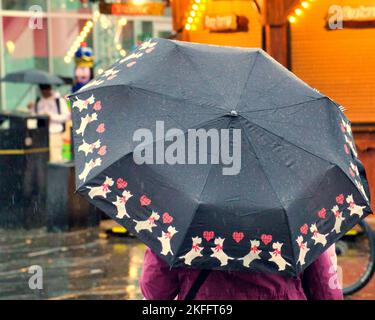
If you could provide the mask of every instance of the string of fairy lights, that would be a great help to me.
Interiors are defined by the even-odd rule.
[[[64,62],[68,64],[71,63],[75,53],[88,36],[91,33],[95,23],[100,22],[100,26],[106,31],[111,25],[111,21],[104,15],[100,14],[99,10],[93,13],[93,18],[86,21],[80,32],[75,39],[64,57]],[[191,0],[186,14],[186,18],[184,28],[188,31],[193,31],[197,30],[199,25],[202,21],[202,18],[206,9],[208,0]],[[123,57],[127,55],[126,50],[122,47],[120,39],[122,29],[127,23],[127,18],[119,18],[117,22],[114,39],[114,46],[121,56]],[[297,8],[295,8],[293,13],[288,16],[288,21],[293,24],[297,22],[298,18],[302,16],[305,10],[309,9],[312,3],[317,0],[303,0]]]
[[[311,3],[317,1],[315,0],[305,0],[300,3],[300,5],[294,10],[293,14],[289,15],[288,20],[291,24],[293,24],[297,22],[299,17],[300,17],[303,15],[304,11],[305,10],[309,9],[311,7]]]
[[[80,32],[75,39],[66,54],[63,61],[67,64],[71,63],[76,52],[80,46],[87,38],[92,31],[95,23],[100,23],[101,28],[105,30],[109,30],[112,25],[112,21],[105,15],[100,14],[99,10],[93,13],[93,18],[86,21]],[[127,52],[122,46],[121,41],[121,36],[122,30],[128,23],[127,18],[123,17],[116,20],[116,26],[115,33],[113,38],[114,42],[114,46],[118,52],[121,57],[126,56]]]
[[[192,0],[186,14],[185,30],[189,31],[193,31],[197,30],[199,24],[206,9],[206,4],[207,0]],[[298,7],[294,10],[293,14],[288,16],[288,21],[293,24],[297,22],[299,17],[303,15],[304,11],[310,8],[311,4],[317,0],[303,0]]]
[[[201,21],[203,15],[206,9],[206,4],[207,0],[191,0],[191,2],[189,8],[187,12],[187,16],[185,26],[185,30],[189,31],[193,31],[197,30],[198,26],[198,25]]]

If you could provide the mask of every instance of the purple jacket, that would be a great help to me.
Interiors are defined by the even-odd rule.
[[[330,285],[335,284],[337,275],[334,267],[331,261],[329,253],[325,252],[314,262],[297,278],[289,278],[274,274],[266,274],[246,272],[236,272],[212,271],[202,285],[195,298],[197,300],[221,300],[225,299],[232,300],[296,300],[294,299],[303,300],[307,299],[322,300],[343,300],[342,289],[331,289]],[[140,281],[140,288],[145,298],[151,300],[171,300],[176,298],[182,301],[188,292],[199,273],[197,269],[170,268],[167,264],[149,249],[147,249],[144,259],[143,269]]]

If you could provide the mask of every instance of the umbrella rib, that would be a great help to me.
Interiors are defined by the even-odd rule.
[[[255,56],[254,61],[251,68],[250,67],[249,73],[245,82],[242,90],[237,103],[235,107],[235,109],[238,109],[239,104],[241,103],[242,97],[244,93],[253,71],[254,70],[257,59],[259,57],[260,53],[260,51],[257,51],[257,55]]]
[[[265,111],[272,111],[282,109],[290,108],[294,107],[307,103],[321,100],[328,99],[328,98],[324,96],[325,97],[321,97],[313,99],[307,100],[300,102],[292,104],[282,106],[273,108],[268,108],[251,110],[243,111],[240,112],[242,113],[249,113]]]
[[[229,111],[225,109],[217,106],[212,105],[198,104],[190,100],[177,97],[168,94],[162,93],[148,89],[143,88],[136,86],[133,84],[112,84],[110,85],[100,86],[92,88],[89,88],[85,90],[69,95],[68,98],[72,99],[73,98],[78,96],[78,95],[86,93],[87,94],[92,93],[93,91],[106,89],[114,87],[124,87],[128,88],[145,92],[166,98],[167,98],[178,101],[189,103],[193,105],[201,107],[205,107],[209,106],[210,108],[214,108],[219,110],[221,111],[225,111],[226,114]]]
[[[132,85],[122,85],[133,89],[138,90],[145,93],[153,94],[157,96],[165,97],[174,100],[179,101],[190,104],[195,106],[202,107],[207,107],[214,108],[220,110],[220,112],[225,111],[225,113],[228,113],[228,110],[218,107],[219,106],[207,105],[203,104],[201,105],[186,99],[184,99],[167,94],[163,94],[159,92],[147,89],[146,89]],[[212,113],[207,113],[210,114]]]
[[[103,172],[111,166],[122,159],[123,158],[134,153],[134,149],[129,152],[125,154],[123,154],[119,157],[104,167],[98,167],[102,170],[88,179],[76,188],[76,191],[89,184],[95,177]],[[208,124],[219,119],[221,119],[216,117],[202,122],[196,125],[195,124],[195,128]],[[145,147],[163,140],[163,138],[158,140],[154,140],[149,144],[145,145]],[[181,135],[185,135],[189,129],[187,129],[183,131]]]
[[[305,148],[292,142],[277,134],[252,121],[246,117],[242,116],[242,118],[243,118],[254,125],[270,134],[275,136],[286,142],[307,153],[324,161],[327,162],[332,165],[338,166],[350,180],[352,180],[351,179],[343,168],[342,168],[337,164],[327,159],[322,155],[315,154],[311,152]]]
[[[212,170],[215,166],[216,165],[211,164],[211,166],[209,170],[204,183],[201,191],[197,199],[197,204],[193,212],[192,218],[191,219],[189,225],[190,226],[193,221],[201,203],[200,201],[203,193],[208,182],[208,179],[210,175]],[[178,248],[176,251],[176,258],[172,261],[172,265],[174,264],[177,258],[177,254],[184,241],[189,230],[189,227],[188,227],[185,232],[180,243],[179,242]],[[229,118],[227,128],[229,128],[231,121],[232,123],[232,118]],[[226,118],[222,117],[223,120]]]
[[[242,116],[243,119],[263,130],[272,135],[277,137],[286,142],[292,145],[297,148],[302,150],[307,153],[324,161],[327,162],[332,165],[336,165],[333,162],[327,159],[320,155],[315,154],[301,146],[296,144],[273,132],[256,123],[252,121],[246,117]]]
[[[245,129],[240,122],[241,130],[242,128],[245,133],[246,141],[247,139],[249,146],[253,149],[255,156],[259,163],[260,167],[264,174],[271,188],[275,194],[285,215],[287,224],[288,230],[291,231],[290,227],[289,218],[286,210],[282,202],[277,193],[270,180],[257,153],[255,148],[251,142],[251,141]],[[290,233],[289,234],[289,238],[292,254],[294,271],[296,272],[297,271],[297,267],[296,260],[295,261],[296,254],[294,248],[294,247]],[[242,118],[251,123],[247,118],[242,117]]]
[[[176,49],[180,54],[181,55],[188,60],[196,72],[204,82],[210,83],[210,80],[212,80],[208,78],[204,78],[204,74],[201,73],[199,68],[196,66],[194,62],[188,54],[183,54],[182,49],[181,51],[182,47],[177,45],[176,44]],[[214,94],[219,94],[223,99],[223,95],[220,94],[220,93],[214,92]],[[224,110],[226,110],[223,108],[217,107]]]

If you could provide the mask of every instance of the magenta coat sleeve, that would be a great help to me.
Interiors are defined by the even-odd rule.
[[[302,279],[303,286],[307,299],[312,300],[343,300],[343,294],[338,281],[339,280],[337,272],[336,259],[335,252],[332,253],[332,248],[334,251],[334,246],[324,253],[316,260],[303,272]]]
[[[142,274],[139,282],[142,293],[146,299],[151,300],[172,300],[178,295],[179,291],[179,287],[178,270],[172,269],[162,260],[148,248],[145,253]]]

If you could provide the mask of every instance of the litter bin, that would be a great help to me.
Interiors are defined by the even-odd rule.
[[[100,219],[100,214],[98,210],[77,193],[75,193],[75,168],[73,162],[50,162],[48,165],[48,171],[47,182],[48,186],[47,191],[47,231],[52,232],[69,231],[82,228],[91,227],[99,225]]]
[[[0,224],[0,228],[32,228],[44,226],[46,223],[46,214],[45,210],[46,202],[46,180],[47,164],[49,160],[49,120],[47,116],[31,115],[27,113],[16,113],[0,112]]]

